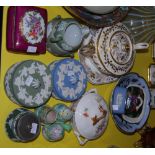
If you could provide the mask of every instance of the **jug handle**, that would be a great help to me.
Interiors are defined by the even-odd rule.
[[[78,132],[74,131],[74,133],[76,136],[80,144],[80,145],[83,145],[86,144],[87,141],[89,140],[83,137],[83,139],[81,138],[81,135]],[[84,139],[84,140],[83,140]]]
[[[52,37],[50,38],[50,42],[55,43],[62,40],[64,38],[60,35],[55,36],[57,37]]]
[[[147,43],[136,43],[138,44],[134,44],[134,49],[137,50],[144,49],[148,49],[149,48],[149,44]]]
[[[90,32],[90,30],[88,26],[82,25],[81,28],[82,26],[82,31],[83,37],[89,36],[88,35]]]

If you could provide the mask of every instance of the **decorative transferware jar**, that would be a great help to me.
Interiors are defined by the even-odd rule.
[[[40,107],[35,109],[35,113],[37,117],[38,117],[40,121],[43,125],[46,124],[50,124],[54,123],[57,119],[57,114],[55,110],[51,107],[47,106],[42,106]]]
[[[51,95],[52,91],[51,76],[50,71],[44,64],[39,61],[33,60],[28,60],[15,64],[12,66],[10,68],[7,72],[5,76],[4,83],[5,90],[7,95],[13,102],[17,104],[28,108],[32,108],[40,106],[46,103],[49,99]]]
[[[107,106],[105,102],[101,96],[97,94],[96,90],[91,90],[87,92],[86,92],[80,100],[74,103],[72,107],[75,112],[74,111],[73,120],[73,126],[74,132],[79,141],[80,145],[84,145],[88,140],[93,140],[99,138],[104,132],[107,126],[108,121],[109,113]]]
[[[21,142],[28,142],[33,140],[37,138],[40,133],[40,130],[41,126],[39,121],[35,114],[32,112],[22,108],[18,108],[18,109],[13,110],[9,115],[6,120],[5,127],[6,132],[9,138],[14,141]]]
[[[79,50],[79,57],[80,61],[85,67],[89,76],[88,77],[89,81],[92,83],[98,84],[109,83],[114,81],[122,75],[127,74],[125,73],[129,72],[133,65],[135,59],[136,51],[138,51],[141,49],[146,49],[150,46],[149,45],[148,43],[142,43],[134,44],[134,39],[133,39],[131,34],[127,27],[123,24],[119,23],[110,27],[106,27],[102,29],[94,30],[96,29],[91,29],[90,31],[90,35],[84,40],[83,44]],[[103,77],[103,79],[101,75],[105,75]]]
[[[7,21],[7,33],[6,37],[7,39],[6,43],[8,51],[13,51],[17,53],[37,54],[44,54],[46,51],[46,44],[47,16],[47,10],[42,8],[31,6],[12,6],[8,8]]]
[[[80,62],[74,59],[69,58],[65,58],[67,59],[64,59],[53,62],[48,66],[50,69],[52,77],[52,85],[53,87],[52,96],[58,99],[66,101],[73,101],[79,99],[84,93],[86,89],[87,85],[87,76],[84,68]]]
[[[87,26],[81,25],[74,19],[70,18],[68,18],[62,19],[61,16],[58,16],[56,17],[48,23],[47,30],[47,50],[53,54],[57,56],[68,56],[73,55],[73,51],[76,51],[80,46],[82,42],[84,37],[89,34],[89,29]]]

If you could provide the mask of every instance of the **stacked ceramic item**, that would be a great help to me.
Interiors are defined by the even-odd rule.
[[[134,63],[136,51],[136,49],[145,49],[149,47],[149,44],[145,43],[134,44],[134,41],[127,27],[121,23],[112,26],[99,29],[91,29],[90,32],[89,36],[84,40],[83,44],[79,50],[79,57],[80,61],[83,65],[85,68],[89,82],[93,84],[102,84],[109,83],[115,81],[121,76],[125,74],[130,71]]]
[[[150,109],[150,92],[147,84],[145,80],[137,74],[135,73],[130,73],[120,78],[112,94],[111,102],[110,106],[114,121],[119,129],[123,132],[129,134],[133,133],[142,128],[146,122],[149,115]]]
[[[73,113],[70,108],[65,105],[65,104],[60,103],[58,104],[57,104],[52,107],[46,106],[42,106],[38,108],[35,109],[35,113],[38,118],[43,126],[42,131],[43,136],[46,140],[51,141],[58,141],[62,139],[63,139],[66,130],[67,132],[71,131],[72,128],[70,123],[68,122],[72,119]]]
[[[86,89],[87,85],[87,76],[84,68],[80,62],[74,59],[68,58],[60,60],[51,63],[48,67],[50,69],[51,73],[53,90],[52,92],[52,96],[57,99],[65,101],[73,101],[78,99],[82,96]]]
[[[15,64],[10,67],[5,76],[4,82],[4,86],[6,93],[10,100],[19,105],[22,106],[29,108],[32,108],[40,106],[44,104],[48,101],[50,97],[52,92],[51,75],[46,65],[45,65],[41,62],[34,60],[27,60]]]
[[[99,138],[104,132],[107,126],[108,121],[109,113],[107,106],[103,98],[99,95],[98,95],[96,90],[91,90],[87,92],[86,92],[81,99],[74,103],[73,102],[72,109],[75,111],[73,117],[73,126],[74,132],[79,141],[80,145],[84,145],[88,140],[93,140]]]
[[[28,109],[19,108],[17,109],[16,109],[10,113],[6,120],[5,127],[6,132],[9,138],[14,141],[23,142],[27,142],[31,141],[35,139],[39,136],[40,132],[40,124],[39,120],[33,112],[26,110]]]

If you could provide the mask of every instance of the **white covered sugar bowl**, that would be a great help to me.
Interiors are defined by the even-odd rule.
[[[96,90],[93,89],[85,93],[81,99],[75,103],[74,102],[72,107],[74,111],[73,122],[73,126],[74,132],[77,137],[80,144],[80,145],[84,145],[88,140],[92,140],[96,139],[101,136],[104,132],[107,126],[109,116],[109,112],[106,104],[103,98],[99,95],[98,95]]]

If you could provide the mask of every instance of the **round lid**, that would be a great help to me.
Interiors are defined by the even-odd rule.
[[[39,135],[40,131],[40,124],[38,119],[35,115],[35,114],[31,112],[26,112],[28,113],[23,114],[23,116],[21,116],[16,124],[16,130],[18,137],[21,137],[19,138],[23,141],[28,141],[26,142],[33,140]]]
[[[53,72],[53,88],[54,92],[60,99],[70,101],[76,100],[82,96],[82,95],[85,91],[87,84],[87,78],[86,73],[82,65],[79,61],[72,59],[69,58],[61,60],[57,63],[55,68]]]
[[[45,31],[45,23],[43,18],[39,12],[35,11],[27,11],[24,15],[20,23],[20,30],[22,34],[28,43],[33,44],[40,43],[44,37]]]
[[[31,60],[27,60],[22,63],[16,69],[13,76],[13,88],[14,94],[16,98],[20,103],[22,105],[26,107],[36,107],[41,105],[47,102],[48,99],[50,98],[52,90],[51,77],[50,71],[47,68],[44,64],[38,61]]]
[[[103,29],[99,38],[98,39],[98,55],[100,60],[104,66],[106,70],[107,70],[114,75],[118,75],[119,76],[124,74],[128,72],[131,68],[133,64],[135,56],[135,52],[133,48],[133,40],[127,27],[121,23],[116,24],[116,25],[109,27]]]
[[[88,93],[82,97],[77,106],[75,113],[75,121],[76,127],[79,133],[84,137],[88,139],[95,139],[102,135],[104,131],[106,128],[108,121],[108,109],[105,102],[102,97],[95,93]]]

